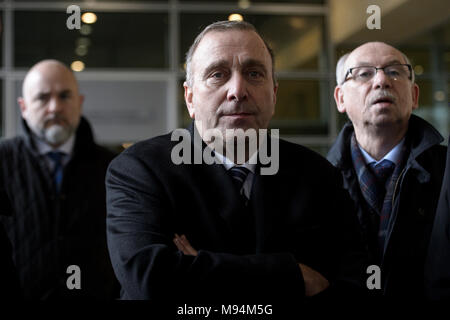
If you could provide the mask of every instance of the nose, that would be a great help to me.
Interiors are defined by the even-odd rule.
[[[238,102],[246,100],[248,96],[247,89],[247,83],[243,75],[239,73],[235,73],[231,78],[228,83],[228,87],[227,98],[228,101],[233,101]]]
[[[62,104],[59,98],[57,97],[51,97],[51,98],[48,103],[48,111],[53,113],[58,112],[61,110],[62,106]]]
[[[392,82],[392,79],[388,77],[385,73],[383,69],[378,69],[376,73],[372,79],[372,86],[377,89],[379,89],[390,88],[392,85],[391,80]]]

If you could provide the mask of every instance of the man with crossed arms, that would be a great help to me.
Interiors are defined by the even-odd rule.
[[[216,129],[225,135],[227,129],[259,130],[267,128],[274,113],[278,86],[275,79],[273,53],[250,23],[224,21],[210,25],[196,38],[187,55],[187,78],[184,85],[186,105],[193,122],[189,130],[191,135],[199,134],[202,140],[199,146],[193,143],[193,148],[210,149],[223,163],[205,164],[174,164],[170,155],[176,143],[169,134],[138,143],[129,148],[111,163],[106,177],[108,210],[107,227],[109,249],[115,272],[122,286],[122,299],[143,299],[188,302],[225,302],[232,298],[236,301],[302,301],[305,297],[327,292],[351,292],[362,285],[365,271],[365,254],[352,204],[345,190],[340,187],[340,174],[321,156],[301,146],[279,140],[279,154],[271,154],[279,158],[279,171],[273,175],[261,175],[262,163],[253,164],[248,160],[258,155],[248,152],[241,163],[221,149],[214,150],[214,143],[207,138],[207,129]]]

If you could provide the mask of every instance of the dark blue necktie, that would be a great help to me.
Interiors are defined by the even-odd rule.
[[[238,192],[246,198],[244,193],[242,189],[244,183],[250,171],[250,170],[244,167],[239,166],[235,166],[228,170],[229,171],[232,177],[238,191]]]
[[[378,193],[378,200],[383,201],[386,191],[386,184],[387,180],[392,174],[394,170],[395,166],[395,165],[392,161],[385,159],[382,161],[377,165],[376,166],[374,162],[370,164],[370,168],[373,174],[374,174],[377,181],[379,195]]]
[[[385,184],[387,180],[391,175],[395,167],[395,165],[392,161],[385,159],[382,161],[377,165],[376,166],[374,162],[370,164],[372,172],[374,173],[379,183]]]
[[[391,214],[392,207],[391,198],[386,196],[386,182],[391,176],[395,168],[395,164],[390,161],[385,159],[375,167],[375,163],[370,164],[371,170],[375,177],[377,181],[376,186],[377,200],[377,204],[380,209],[380,218],[378,236],[379,247],[383,250],[385,243],[386,236],[389,223],[389,218]]]
[[[52,174],[54,184],[57,191],[59,192],[60,189],[63,176],[63,170],[62,159],[65,153],[57,151],[55,152],[50,152],[47,154],[54,164],[54,168]]]

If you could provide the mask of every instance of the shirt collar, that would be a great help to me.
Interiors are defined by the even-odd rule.
[[[377,161],[369,154],[358,144],[359,149],[360,149],[366,163],[366,164],[370,164],[374,162],[375,162],[375,166],[382,162],[384,160],[389,160],[395,164],[398,165],[400,162],[402,158],[402,153],[401,155],[402,148],[405,142],[405,138],[403,138],[397,145],[386,154],[383,158],[378,161]]]
[[[53,149],[50,145],[46,143],[41,139],[37,138],[33,136],[36,146],[40,155],[45,155],[50,152],[58,151],[70,156],[71,156],[75,140],[75,136],[73,133],[68,140],[63,144],[56,149]]]
[[[232,161],[218,152],[214,152],[215,156],[219,161],[219,163],[223,164],[226,170],[228,170],[237,165]],[[253,174],[255,173],[256,163],[258,152],[255,152],[249,160],[243,164],[238,166],[244,167],[251,171]]]

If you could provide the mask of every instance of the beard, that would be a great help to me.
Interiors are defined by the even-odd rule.
[[[64,143],[69,139],[73,132],[72,128],[63,126],[58,124],[54,124],[56,125],[51,125],[50,127],[43,129],[43,136],[42,136],[47,143],[54,146],[58,146],[63,144]]]
[[[54,114],[36,122],[36,119],[26,119],[26,123],[35,137],[47,144],[53,147],[58,147],[68,141],[68,140],[75,132],[79,125],[79,121],[70,123],[66,118],[58,114]]]
[[[32,130],[38,138],[42,140],[46,143],[52,146],[57,147],[65,143],[71,136],[75,130],[69,126],[63,126],[59,124],[53,124],[51,126],[37,130],[31,127]]]

